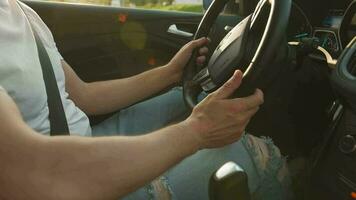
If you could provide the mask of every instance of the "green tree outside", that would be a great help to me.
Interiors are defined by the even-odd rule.
[[[199,12],[199,13],[203,12],[203,8],[201,4],[174,4],[174,0],[120,0],[120,6],[125,7],[134,7],[147,9],[168,10],[174,11],[193,12]],[[113,5],[113,1],[111,0],[44,0],[47,1],[65,2],[72,3],[95,4],[96,5],[109,5],[107,6]]]

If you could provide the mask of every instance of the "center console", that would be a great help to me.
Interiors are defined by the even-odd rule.
[[[356,114],[352,111],[346,108],[338,107],[343,110],[336,114],[338,119],[335,119],[335,123],[339,124],[332,130],[332,137],[329,138],[330,143],[326,146],[322,156],[313,171],[313,199],[334,200],[349,200],[356,199]]]
[[[356,36],[345,49],[339,59],[337,67],[332,74],[331,81],[336,93],[339,97],[339,103],[334,110],[333,123],[326,135],[323,145],[320,149],[320,153],[314,164],[312,174],[312,199],[335,200],[349,200],[356,199]]]

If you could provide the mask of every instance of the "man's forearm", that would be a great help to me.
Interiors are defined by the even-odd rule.
[[[171,85],[178,82],[181,75],[172,71],[169,67],[162,66],[129,78],[115,80],[109,81],[95,82],[87,84],[85,96],[81,107],[86,113],[91,115],[104,114],[118,110],[138,102],[152,95],[161,91]]]
[[[189,135],[184,133],[186,131],[183,124],[179,124],[161,130],[151,134],[137,137],[106,137],[93,139],[87,138],[71,138],[67,137],[57,138],[49,138],[44,152],[43,163],[47,163],[45,171],[50,173],[44,175],[52,178],[57,195],[70,195],[71,199],[114,199],[129,193],[148,183],[185,157],[193,153],[197,150],[197,146]]]
[[[73,137],[43,137],[37,140],[35,148],[29,149],[20,148],[23,153],[17,151],[16,158],[7,155],[2,158],[3,172],[0,178],[0,185],[3,190],[1,196],[6,199],[21,199],[25,197],[29,199],[76,199],[76,200],[116,199],[136,190],[163,173],[170,167],[177,163],[187,156],[198,150],[198,145],[186,130],[184,122],[158,131],[151,134],[135,137],[109,137],[95,138]],[[29,136],[33,136],[37,133],[24,133],[30,142]],[[29,151],[32,158],[23,157]],[[6,178],[5,174],[11,174],[11,179]],[[15,140],[21,140],[18,134]],[[32,145],[23,145],[27,147]]]
[[[116,111],[120,109],[131,105],[152,95],[161,91],[171,85],[180,81],[184,68],[190,59],[194,49],[200,48],[199,51],[199,56],[196,60],[196,64],[203,65],[206,59],[205,55],[208,53],[208,49],[203,46],[208,44],[209,40],[206,38],[200,38],[200,39],[192,41],[183,46],[170,61],[166,66],[157,68],[133,77],[118,80],[89,83],[85,83],[78,77],[70,66],[62,59],[62,65],[65,73],[66,83],[66,90],[69,94],[69,98],[74,101],[76,105],[89,115],[105,114],[111,112]]]
[[[65,137],[49,137],[40,135],[28,127],[21,118],[20,113],[15,104],[5,92],[0,92],[0,143],[0,199],[77,199],[115,199],[128,193],[138,188],[162,173],[185,157],[195,152],[199,149],[221,147],[239,140],[248,122],[257,111],[259,106],[263,103],[263,94],[260,90],[256,90],[255,94],[244,98],[226,100],[238,88],[242,81],[242,73],[238,70],[229,81],[222,87],[210,94],[194,108],[192,114],[185,121],[147,135],[132,137],[113,137],[89,138],[69,136]]]
[[[21,118],[20,113],[13,101],[5,93],[0,91],[0,140],[0,199],[54,199],[58,200],[63,199],[90,199],[115,199],[137,189],[155,178],[187,156],[197,151],[200,147],[199,140],[193,135],[194,131],[187,121],[162,129],[150,134],[134,137],[110,137],[92,138],[69,136],[48,137],[38,134],[25,124]]]

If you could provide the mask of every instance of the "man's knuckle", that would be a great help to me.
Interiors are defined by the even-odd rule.
[[[224,112],[226,117],[232,119],[236,118],[236,112],[231,109],[233,108],[227,108]]]
[[[242,109],[241,104],[233,104],[231,107],[231,111],[235,114],[237,114],[241,113]]]
[[[246,110],[248,108],[249,104],[249,102],[241,100],[242,101],[239,101],[237,105],[239,106],[241,110]]]

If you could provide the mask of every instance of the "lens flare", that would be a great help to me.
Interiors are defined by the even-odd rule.
[[[125,23],[127,21],[128,15],[129,14],[119,14],[118,17],[118,21],[121,23]]]
[[[130,48],[132,50],[141,50],[145,48],[146,47],[147,39],[147,33],[145,28],[142,24],[137,22],[127,21],[128,22],[124,23],[120,29],[120,38],[126,46]]]

